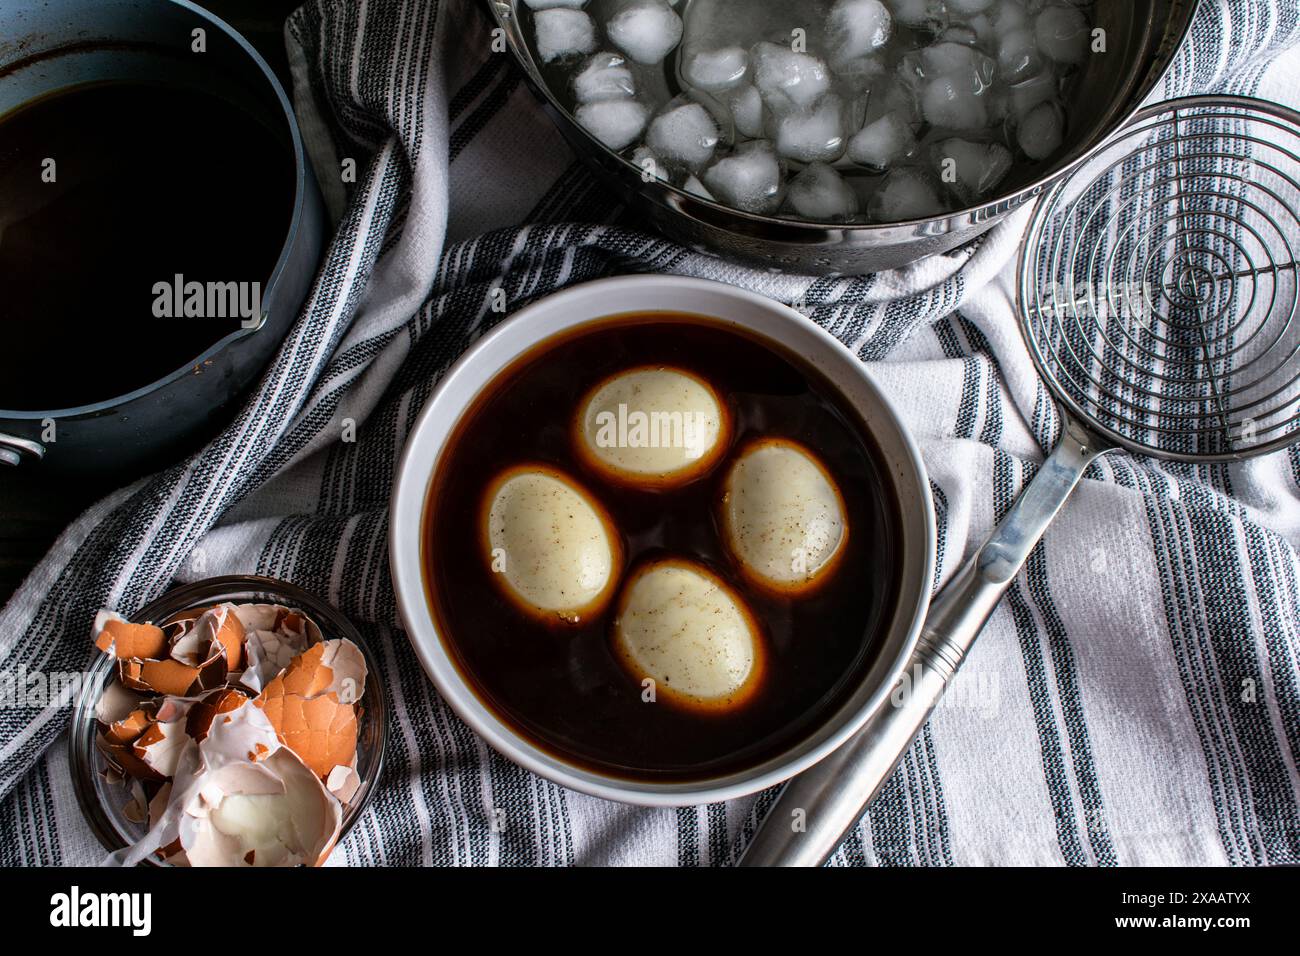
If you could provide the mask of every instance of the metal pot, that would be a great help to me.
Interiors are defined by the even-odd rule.
[[[263,282],[261,322],[254,327],[238,329],[162,379],[124,395],[90,405],[38,411],[0,410],[0,463],[77,474],[126,477],[170,460],[220,425],[278,349],[310,289],[323,248],[326,225],[324,210],[287,95],[266,62],[232,27],[187,0],[5,0],[0,13],[0,115],[61,90],[106,80],[163,79],[190,86],[210,85],[215,71],[231,82],[222,91],[250,111],[285,130],[297,169],[291,222],[273,271]],[[197,27],[206,32],[207,51],[202,60],[180,55]]]
[[[489,9],[535,93],[576,153],[603,176],[634,209],[663,234],[690,247],[766,268],[811,274],[862,274],[900,267],[925,256],[946,252],[981,235],[1012,211],[1032,199],[1084,160],[1133,116],[1172,64],[1174,55],[1190,28],[1197,0],[1098,0],[1092,8],[1093,23],[1106,31],[1110,69],[1087,70],[1081,77],[1070,117],[1072,144],[1045,172],[1035,169],[1033,179],[1011,177],[1002,194],[981,206],[945,216],[890,225],[815,224],[747,214],[706,201],[658,180],[644,183],[641,169],[609,150],[577,124],[548,87],[524,37],[517,11],[519,0],[488,0]]]

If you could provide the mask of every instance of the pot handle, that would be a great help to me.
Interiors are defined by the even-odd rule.
[[[12,466],[16,466],[29,459],[40,460],[45,454],[45,447],[37,442],[0,432],[0,464]]]
[[[740,866],[818,866],[827,862],[889,778],[924,725],[1001,598],[1090,465],[1100,455],[1112,449],[1101,444],[1085,428],[1067,417],[1061,441],[1034,479],[981,548],[961,568],[932,603],[918,643],[901,679],[863,728],[830,755],[788,783],[739,862]]]

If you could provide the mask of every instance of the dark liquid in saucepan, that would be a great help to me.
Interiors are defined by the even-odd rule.
[[[619,317],[539,345],[496,380],[462,417],[437,469],[425,515],[423,554],[426,582],[443,641],[481,700],[522,735],[571,763],[623,778],[661,781],[697,780],[753,766],[804,737],[841,704],[871,662],[880,625],[892,615],[898,590],[899,518],[882,455],[862,426],[819,374],[741,333],[701,318],[668,313]],[[619,664],[610,645],[615,605],[577,626],[548,627],[525,616],[497,590],[480,550],[479,503],[491,479],[503,469],[522,462],[551,463],[573,476],[605,506],[623,537],[626,571],[653,557],[679,555],[704,561],[733,586],[762,624],[768,655],[764,684],[746,706],[733,712],[701,714],[665,702],[643,703],[640,684]],[[773,598],[746,584],[723,548],[716,514],[723,478],[736,448],[761,435],[794,437],[819,455],[843,491],[850,529],[845,557],[826,586],[805,598]],[[606,376],[627,368],[660,363],[685,369],[707,379],[730,403],[736,420],[730,453],[710,474],[679,490],[649,494],[607,482],[583,468],[571,449],[569,423],[583,393]]]
[[[240,325],[240,318],[155,318],[155,283],[175,281],[261,283],[263,293],[286,237],[294,199],[295,170],[287,129],[273,129],[257,117],[214,93],[155,84],[124,82],[76,88],[35,102],[0,120],[0,408],[23,410],[59,409],[105,400],[147,385],[188,364]]]

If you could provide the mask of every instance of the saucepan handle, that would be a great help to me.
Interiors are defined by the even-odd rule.
[[[1000,599],[1093,460],[1110,449],[1097,441],[1082,425],[1067,419],[1061,441],[1035,478],[980,549],[960,569],[932,604],[916,648],[900,681],[863,729],[828,757],[789,782],[739,863],[743,866],[818,866],[830,858],[883,786],[927,720]]]
[[[44,456],[45,447],[37,442],[0,432],[0,465],[16,466],[27,460],[38,460]]]

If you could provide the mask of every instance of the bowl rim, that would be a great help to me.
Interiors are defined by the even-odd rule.
[[[390,702],[378,668],[379,656],[352,622],[329,603],[297,585],[264,575],[222,575],[174,586],[127,617],[137,624],[161,620],[183,610],[214,603],[249,603],[235,595],[250,595],[306,611],[328,640],[330,634],[348,638],[362,651],[368,671],[363,699],[365,721],[373,721],[374,746],[370,749],[372,763],[351,803],[346,804],[339,834],[332,851],[340,845],[367,809],[382,778],[385,763]],[[76,799],[92,832],[106,850],[113,853],[130,845],[97,794],[94,779],[97,770],[93,734],[95,723],[94,708],[113,673],[113,659],[96,651],[76,700],[69,724],[68,756]],[[156,866],[166,865],[149,857],[144,863]]]
[[[729,800],[779,784],[816,763],[850,738],[882,706],[910,661],[928,610],[937,554],[934,513],[928,473],[912,434],[865,364],[832,335],[800,313],[765,296],[719,282],[691,277],[652,274],[614,277],[581,283],[538,300],[504,321],[469,348],[445,374],[410,430],[397,466],[389,513],[389,562],[396,603],[408,640],[436,689],[453,711],[496,751],[526,769],[567,788],[601,798],[644,806],[670,807]],[[423,517],[429,489],[448,437],[473,402],[501,371],[542,342],[580,327],[638,312],[659,311],[700,315],[790,350],[789,343],[707,308],[647,303],[671,288],[680,295],[705,302],[714,296],[768,315],[770,319],[821,343],[825,355],[854,370],[855,382],[871,396],[873,420],[866,423],[878,440],[882,421],[903,451],[903,462],[886,460],[899,499],[914,497],[914,515],[903,509],[901,533],[903,566],[898,605],[882,629],[887,642],[906,627],[892,661],[871,666],[854,696],[787,750],[751,768],[697,781],[651,782],[597,772],[541,748],[515,730],[480,699],[444,646],[429,606],[423,570]],[[868,686],[878,666],[887,668],[873,686]]]

